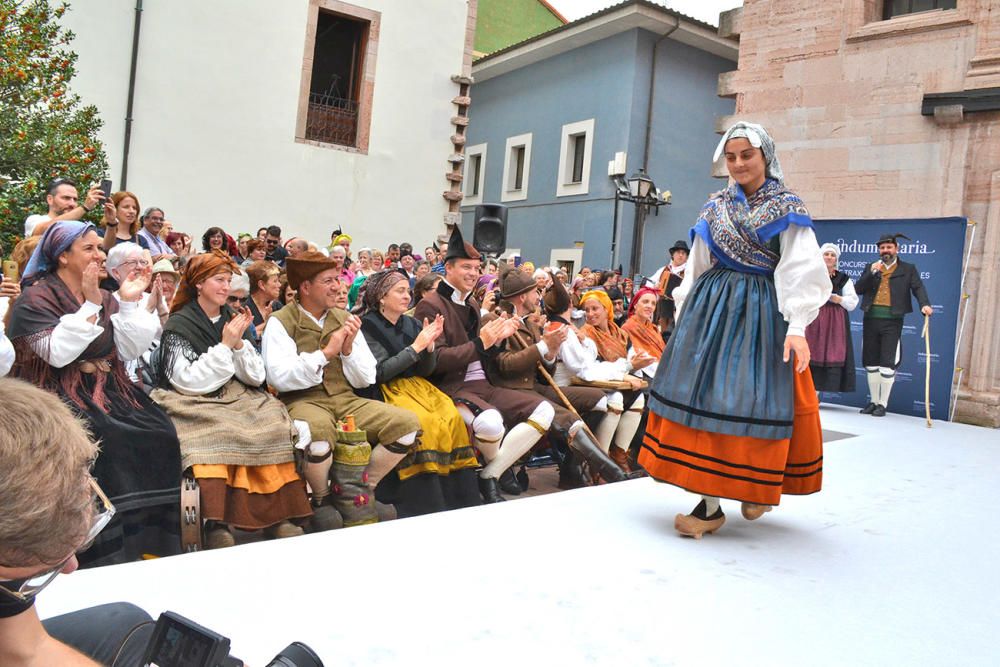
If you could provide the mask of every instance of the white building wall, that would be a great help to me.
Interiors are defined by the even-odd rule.
[[[449,76],[461,73],[468,9],[466,0],[357,0],[354,4],[382,13],[368,155],[296,142],[295,136],[309,0],[144,0],[127,185],[145,205],[162,206],[176,229],[199,236],[207,226],[218,225],[233,235],[269,224],[281,225],[285,238],[302,235],[324,246],[337,225],[354,236],[356,247],[408,241],[421,248],[442,231],[447,205],[443,197],[455,106],[450,101],[459,91]],[[135,0],[75,0],[64,21],[78,35],[72,47],[79,55],[73,89],[99,108],[105,124],[102,134],[116,190],[120,180]]]

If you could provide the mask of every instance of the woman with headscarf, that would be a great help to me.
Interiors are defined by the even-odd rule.
[[[253,314],[245,307],[235,310],[227,304],[232,277],[239,269],[224,250],[195,255],[186,265],[161,340],[162,353],[158,371],[159,385],[149,396],[172,417],[180,439],[181,465],[199,481],[202,518],[207,521],[206,548],[233,546],[232,527],[253,531],[263,529],[272,539],[303,534],[303,530],[292,522],[312,515],[304,484],[295,469],[294,446],[301,436],[282,403],[265,391],[265,364],[253,344]]]
[[[629,306],[628,318],[621,328],[628,334],[634,347],[652,357],[658,362],[661,358],[664,347],[663,338],[658,327],[653,321],[660,293],[655,289],[643,286],[634,296]],[[657,364],[653,363],[642,371],[650,377],[655,376]]]
[[[781,494],[810,494],[820,490],[822,478],[822,438],[816,396],[808,371],[810,358],[804,331],[831,294],[830,276],[821,259],[809,214],[801,199],[785,187],[773,140],[760,125],[741,121],[731,126],[717,146],[715,160],[724,154],[732,185],[708,199],[693,229],[693,242],[685,277],[673,293],[678,312],[677,325],[663,353],[660,370],[650,390],[650,413],[639,461],[653,477],[702,496],[691,514],[675,516],[675,529],[682,535],[698,538],[719,529],[725,521],[719,498],[739,500],[744,518],[754,521],[780,502]]]
[[[806,337],[811,355],[810,366],[813,382],[817,391],[838,392],[852,392],[855,388],[855,375],[853,346],[850,329],[850,312],[857,307],[859,300],[850,277],[839,270],[840,248],[834,244],[826,243],[820,248],[832,285],[832,291],[829,301],[821,307],[816,318],[806,329]]]
[[[580,305],[584,313],[585,323],[580,329],[581,334],[595,345],[597,362],[610,362],[618,365],[624,374],[622,379],[633,385],[633,389],[621,392],[623,398],[621,407],[609,405],[609,414],[617,411],[620,416],[620,423],[613,426],[607,418],[599,425],[595,435],[604,442],[604,430],[616,435],[608,453],[614,461],[627,472],[631,471],[627,453],[633,436],[640,423],[645,404],[645,398],[640,390],[642,376],[651,366],[655,375],[656,358],[634,346],[628,334],[614,322],[614,308],[610,297],[604,290],[595,289],[582,294]],[[572,368],[581,365],[591,366],[595,362],[588,359],[584,361],[567,353],[564,358]]]
[[[417,515],[480,504],[476,470],[478,463],[464,422],[451,399],[427,380],[436,368],[435,340],[443,333],[444,321],[439,314],[434,321],[421,323],[404,313],[409,309],[410,296],[408,278],[399,270],[386,270],[375,274],[366,281],[355,312],[362,318],[362,333],[377,362],[376,380],[367,397],[410,410],[418,416],[422,431],[417,443],[396,468],[399,484],[394,503],[400,517]]]
[[[18,353],[13,374],[59,395],[87,424],[102,446],[93,472],[118,510],[113,522],[80,558],[82,565],[101,565],[136,560],[144,554],[167,555],[179,552],[179,516],[180,460],[176,431],[168,417],[128,377],[124,362],[136,360],[148,349],[161,328],[157,316],[140,305],[151,274],[150,267],[130,270],[116,294],[98,288],[100,238],[92,224],[76,221],[59,221],[50,226],[33,252],[24,271],[22,295],[12,308],[8,333]]]

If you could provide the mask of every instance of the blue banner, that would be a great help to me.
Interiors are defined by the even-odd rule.
[[[899,239],[899,258],[917,267],[934,310],[930,320],[930,402],[932,419],[947,421],[953,384],[955,352],[967,219],[959,217],[926,219],[883,219],[815,220],[816,237],[820,244],[833,243],[841,249],[840,269],[856,281],[868,264],[878,259],[876,241],[883,233],[904,233],[911,240]],[[927,366],[924,341],[921,336],[925,319],[913,298],[914,311],[905,317],[901,342],[901,359],[888,406],[890,412],[924,417],[925,413],[925,375]],[[859,306],[850,315],[856,367],[856,390],[851,393],[820,392],[820,401],[862,407],[869,402],[867,374],[861,362],[863,313]]]

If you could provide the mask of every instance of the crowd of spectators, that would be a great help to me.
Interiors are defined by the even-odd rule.
[[[26,219],[23,239],[12,250],[0,291],[0,375],[10,374],[58,395],[101,443],[93,474],[118,510],[113,521],[79,559],[84,566],[176,553],[182,548],[177,519],[183,477],[197,481],[203,525],[195,527],[207,548],[230,546],[236,529],[282,538],[318,530],[504,500],[526,488],[523,463],[533,450],[553,457],[563,489],[635,476],[635,445],[643,417],[644,391],[665,341],[657,314],[663,294],[649,287],[639,288],[615,271],[536,266],[518,257],[484,258],[455,231],[421,248],[405,242],[381,248],[352,248],[352,236],[335,229],[327,246],[299,237],[284,238],[280,226],[261,227],[253,234],[209,227],[198,237],[173,225],[159,205],[143,208],[136,193],[88,189],[81,200],[77,184],[59,178],[46,191],[47,212]],[[97,225],[83,220],[97,208],[101,216]]]

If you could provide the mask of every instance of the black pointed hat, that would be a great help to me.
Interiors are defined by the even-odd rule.
[[[550,316],[555,315],[561,315],[569,309],[572,303],[569,295],[565,287],[557,277],[553,276],[550,271],[550,277],[552,277],[552,284],[545,294],[543,298],[546,314]]]
[[[912,240],[904,234],[900,233],[883,233],[876,243],[877,246],[883,243],[890,243],[894,244],[898,246],[898,238],[902,238],[908,240]]]
[[[459,225],[455,224],[453,227],[451,235],[449,239],[445,261],[455,259],[481,259],[481,254],[469,243],[465,242],[462,236]]]

